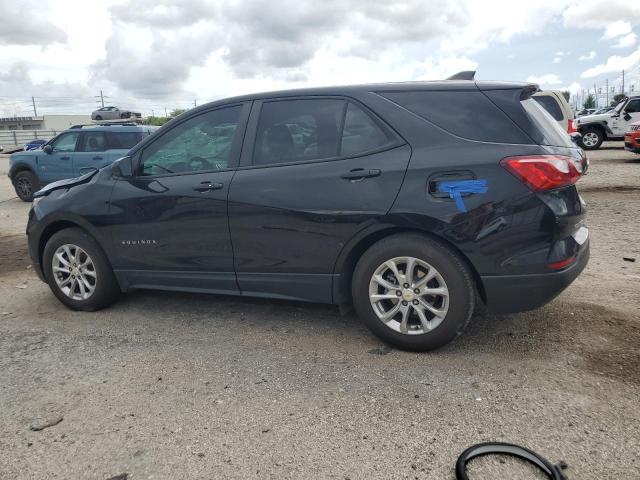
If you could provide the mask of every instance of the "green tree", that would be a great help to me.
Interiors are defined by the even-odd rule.
[[[566,90],[564,91],[562,91],[562,93],[565,98],[567,102],[569,102],[571,94],[570,91]]]
[[[593,94],[589,94],[585,100],[582,108],[589,109],[595,108],[595,96],[594,98]]]
[[[625,95],[621,93],[617,94],[615,94],[611,102],[611,106],[615,106],[616,105],[625,98]]]
[[[164,125],[165,123],[169,121],[169,118],[164,117],[150,116],[145,119],[143,123],[147,125],[160,126]]]
[[[178,108],[171,111],[170,116],[170,118],[173,118],[178,116],[187,111],[187,109],[182,109]]]

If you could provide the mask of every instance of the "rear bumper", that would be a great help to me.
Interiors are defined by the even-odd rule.
[[[489,312],[496,313],[515,313],[539,308],[552,300],[571,284],[587,265],[589,257],[589,241],[587,241],[580,250],[574,263],[561,271],[544,274],[494,276],[481,276],[486,296],[486,305]]]

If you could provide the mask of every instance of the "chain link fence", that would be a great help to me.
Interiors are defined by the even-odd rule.
[[[35,139],[49,140],[59,133],[59,131],[53,130],[0,130],[0,145],[6,151],[16,147],[21,146],[28,141]]]

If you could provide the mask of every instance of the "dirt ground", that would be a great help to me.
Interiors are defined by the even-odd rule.
[[[8,159],[0,158],[0,479],[105,479],[126,473],[129,479],[218,478],[453,479],[455,459],[467,446],[484,441],[514,442],[536,450],[553,462],[565,460],[569,479],[640,479],[640,211],[640,158],[613,144],[590,154],[591,170],[578,186],[588,205],[592,252],[590,264],[576,282],[557,299],[540,310],[515,315],[476,317],[462,337],[441,351],[418,355],[386,348],[351,315],[341,317],[335,307],[290,302],[174,293],[138,292],[127,295],[113,307],[97,313],[75,313],[64,308],[30,269],[24,232],[29,205],[16,199],[6,176]],[[478,479],[525,479],[540,478],[516,461],[476,460],[470,469]]]

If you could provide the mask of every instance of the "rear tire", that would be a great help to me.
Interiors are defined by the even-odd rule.
[[[98,114],[95,118],[96,121],[100,121],[104,119],[99,115]]]
[[[43,255],[43,267],[45,278],[55,296],[65,305],[73,310],[94,311],[104,308],[112,304],[118,298],[120,291],[115,276],[106,256],[96,240],[84,231],[78,228],[68,228],[55,233],[46,244]]]
[[[357,263],[352,280],[352,294],[357,314],[374,334],[387,343],[401,349],[413,351],[425,351],[437,349],[449,343],[462,333],[470,321],[475,305],[475,289],[471,273],[459,255],[437,240],[418,234],[401,234],[385,238],[368,249]],[[393,274],[393,264],[399,275]],[[406,270],[413,270],[408,276]],[[392,314],[390,319],[384,318]]]
[[[31,171],[25,170],[17,173],[13,181],[15,190],[17,195],[22,201],[29,202],[33,201],[33,195],[39,188],[39,183],[35,174]]]
[[[600,129],[596,128],[589,128],[583,131],[580,143],[582,148],[586,150],[595,150],[599,148],[602,144],[604,140],[604,134]]]

